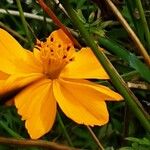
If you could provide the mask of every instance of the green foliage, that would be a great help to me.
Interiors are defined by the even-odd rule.
[[[150,73],[150,69],[137,57],[132,53],[131,53],[128,51],[122,46],[108,39],[101,37],[100,37],[99,41],[101,45],[105,47],[105,49],[106,47],[108,51],[112,52],[117,55],[117,56],[121,58],[128,63],[130,67],[134,68],[141,76],[142,77],[149,82],[150,82],[150,77],[149,79]]]
[[[95,41],[100,44],[100,46],[106,49],[104,51],[120,74],[126,77],[127,81],[138,83],[144,80],[146,84],[143,85],[149,85],[150,79],[150,70],[143,60],[139,55],[135,46],[128,36],[126,31],[113,15],[111,16],[107,15],[108,12],[105,12],[105,18],[102,13],[105,6],[101,10],[96,3],[90,3],[93,1],[81,0],[69,0],[76,13],[84,24],[84,26],[94,38]],[[148,150],[150,146],[150,138],[145,131],[142,126],[134,117],[130,111],[126,111],[127,107],[124,101],[116,103],[108,102],[108,108],[110,115],[110,122],[104,126],[92,128],[97,137],[105,148],[107,150]],[[85,126],[79,125],[66,118],[59,109],[65,130],[63,129],[58,117],[51,131],[41,138],[44,140],[49,141],[54,141],[68,146],[70,142],[69,142],[64,132],[66,131],[74,147],[78,147],[82,149],[97,150],[99,147]],[[26,18],[33,43],[34,43],[36,38],[44,40],[50,33],[52,31],[57,28],[52,21],[50,22],[46,21],[47,14],[43,11],[35,0],[25,0],[20,2],[24,11],[30,14],[43,16],[43,20],[33,19],[32,17]],[[0,105],[0,136],[18,138],[16,137],[30,138],[26,130],[23,122],[17,112],[15,107],[11,107]],[[8,12],[8,10],[13,10],[18,11],[15,1],[1,0],[0,4],[0,8],[6,10],[7,14],[0,13],[0,27],[6,28],[6,26],[22,36],[25,40],[17,37],[17,40],[27,49],[27,37],[21,21],[20,17]],[[132,5],[127,4],[127,0],[126,3],[117,6],[128,21],[131,27],[135,30],[143,44],[147,47],[147,42],[144,35],[144,31],[140,20],[135,20],[131,13],[136,5],[131,1]],[[68,27],[71,28],[77,39],[81,44],[85,45],[85,41],[80,36],[77,30],[74,29],[74,25],[71,21],[58,6],[54,1],[46,0],[47,4],[51,5],[52,8],[59,19],[63,23]],[[132,90],[139,100],[141,104],[148,113],[150,109],[149,100],[150,92],[148,90],[138,89],[132,89]],[[28,150],[31,148],[18,147],[0,144],[0,150]],[[107,82],[100,82],[111,87],[112,87],[111,83]],[[129,74],[136,70],[136,74]],[[144,4],[147,0],[143,0]],[[4,27],[1,23],[5,25]]]
[[[148,150],[150,146],[150,139],[146,138],[141,138],[143,139],[133,137],[129,137],[125,139],[131,142],[131,146],[129,147],[123,147],[118,150]]]

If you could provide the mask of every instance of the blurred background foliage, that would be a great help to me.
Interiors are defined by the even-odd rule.
[[[89,32],[102,47],[106,49],[106,54],[115,67],[125,80],[127,82],[136,84],[138,87],[130,87],[137,97],[147,112],[150,113],[150,71],[148,67],[144,62],[142,58],[137,51],[137,49],[123,27],[118,21],[111,11],[109,7],[105,4],[103,0],[70,0],[70,2],[86,28],[87,28]],[[148,150],[150,147],[150,135],[143,128],[132,114],[124,102],[115,103],[109,102],[108,107],[110,114],[110,122],[104,126],[92,128],[98,139],[99,139],[106,150]],[[93,139],[90,133],[85,126],[75,124],[75,123],[65,117],[63,113],[59,111],[59,118],[61,115],[62,125],[57,119],[53,128],[48,134],[42,137],[42,139],[76,147],[83,149],[96,150],[98,146]],[[43,40],[54,30],[58,28],[48,16],[41,8],[35,0],[22,0],[21,4],[23,11],[27,13],[25,16],[30,33],[32,42],[35,43],[36,38]],[[19,11],[15,0],[0,0],[0,27],[1,27],[7,30],[25,47],[31,50],[33,46],[29,45],[27,36],[21,20],[20,15],[16,15]],[[17,115],[15,107],[0,105],[0,136],[11,137],[16,133],[16,137],[20,136],[25,138],[29,138],[24,126],[24,122],[21,121],[20,116]],[[128,0],[112,0],[132,28],[136,33],[148,52],[150,52],[150,48],[147,41],[136,4],[132,1]],[[82,45],[85,45],[83,40],[77,30],[74,29],[74,25],[64,12],[54,0],[46,0],[47,5],[50,6],[62,23],[66,25]],[[150,0],[142,0],[143,7],[149,28],[150,28]],[[4,145],[0,144],[0,150],[6,150],[10,149],[19,150],[26,150],[31,148],[24,148],[13,146]],[[96,82],[105,84],[111,87],[111,83],[97,80]],[[143,89],[138,86],[140,84],[148,88]],[[38,15],[38,19],[34,17]]]

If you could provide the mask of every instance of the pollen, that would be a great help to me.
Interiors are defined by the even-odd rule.
[[[54,31],[46,40],[46,42],[39,42],[38,40],[38,45],[36,46],[40,51],[40,55],[43,65],[43,72],[47,77],[51,79],[57,79],[62,69],[70,62],[74,60],[73,57],[73,55],[75,51],[75,49],[71,40],[66,36],[64,32],[60,29],[61,30]]]

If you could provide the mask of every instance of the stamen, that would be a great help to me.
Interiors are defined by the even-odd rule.
[[[63,59],[67,58],[66,54],[65,56],[64,54]]]
[[[54,38],[52,36],[50,40],[52,43],[54,40]]]
[[[60,48],[61,46],[59,43],[58,47]]]
[[[41,57],[43,64],[43,73],[50,79],[54,79],[58,78],[59,75],[61,71],[69,62],[73,61],[73,54],[75,50],[74,49],[74,48],[70,41],[70,43],[65,43],[67,42],[57,36],[56,37],[51,35],[51,36],[47,38],[46,42],[43,42],[40,46]],[[57,38],[59,39],[56,39]]]
[[[69,51],[71,47],[69,45],[67,48],[67,51]]]

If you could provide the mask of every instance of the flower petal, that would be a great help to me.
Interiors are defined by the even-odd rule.
[[[123,98],[119,93],[115,92],[109,88],[105,86],[98,84],[97,84],[93,82],[87,81],[89,80],[74,79],[65,79],[68,81],[73,82],[77,82],[75,83],[79,86],[84,86],[85,88],[88,87],[86,88],[91,88],[91,90],[96,90],[98,93],[99,91],[99,93],[101,97],[101,99],[111,101],[118,101],[123,100]]]
[[[55,97],[59,105],[62,110],[66,115],[67,116],[76,122],[80,124],[91,125],[91,126],[96,125],[102,125],[107,123],[109,118],[109,114],[108,113],[106,104],[104,100],[102,99],[101,98],[101,94],[95,90],[92,89],[83,85],[83,86],[78,84],[74,82],[67,81],[61,80],[54,80],[53,88],[54,94]]]
[[[109,79],[109,77],[102,66],[97,59],[93,53],[90,48],[82,48],[80,51],[76,52],[74,59],[74,60],[67,65],[66,66],[61,73],[61,75],[59,76],[66,78],[84,79]]]
[[[0,91],[0,95],[3,94],[8,93],[6,92],[10,92],[14,90],[14,91],[18,89],[22,88],[28,85],[29,84],[30,84],[35,81],[40,80],[42,77],[43,79],[43,74],[37,73],[33,73],[31,74],[18,74],[9,76],[5,82],[3,82],[3,85],[1,89],[3,90]]]
[[[53,96],[51,84],[51,81],[47,79],[43,79],[43,80],[31,85],[25,89],[15,97],[15,104],[18,110],[18,112],[22,117],[22,119],[26,121],[25,124],[26,127],[31,138],[34,139],[40,138],[40,137],[48,132],[49,132],[53,125],[55,119],[56,113],[56,102]]]
[[[9,76],[9,75],[1,71],[0,72],[0,80],[4,80],[8,78]]]
[[[0,67],[0,71],[2,71],[9,74],[13,74],[17,72],[23,73],[28,72],[40,72],[41,70],[39,64],[35,63],[37,62],[35,58],[33,57],[33,53],[30,52],[24,49],[9,33],[4,30],[0,28],[0,61],[1,59]]]
[[[59,42],[57,43],[62,42],[67,45],[71,45],[69,44],[73,45],[73,43],[70,39],[64,32],[62,29],[58,29],[58,30],[53,31],[49,37],[51,39],[52,38],[53,39],[52,42],[54,43],[57,42],[55,43]]]

